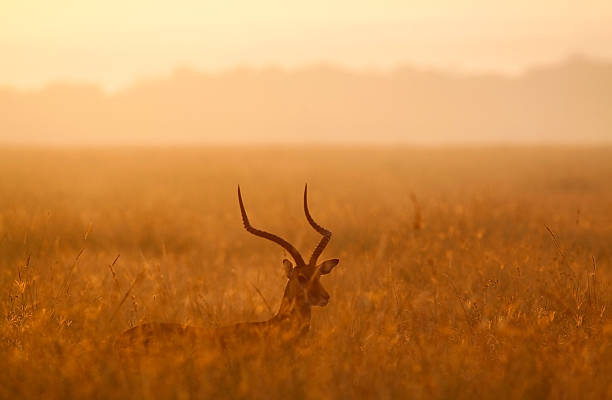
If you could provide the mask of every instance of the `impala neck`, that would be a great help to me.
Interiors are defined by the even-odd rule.
[[[284,322],[289,322],[292,329],[295,329],[298,335],[305,333],[309,330],[311,315],[311,308],[302,292],[299,296],[291,295],[290,284],[289,282],[285,289],[285,291],[279,310],[276,315],[272,318],[271,322],[281,323]]]

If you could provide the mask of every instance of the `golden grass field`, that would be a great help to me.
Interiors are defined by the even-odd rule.
[[[0,149],[0,399],[256,398],[261,399],[425,399],[544,399],[612,398],[612,340],[612,148],[524,148],[260,147],[53,149],[15,147]],[[283,253],[279,246],[248,234],[242,227],[235,188],[240,183],[252,225],[282,235],[307,255],[320,239],[303,217],[302,194],[304,182],[309,184],[310,209],[317,221],[334,232],[322,259],[340,257],[340,265],[321,281],[332,296],[328,307],[314,309],[310,333],[297,351],[282,353],[264,350],[251,357],[223,357],[200,363],[187,356],[180,365],[159,364],[148,374],[124,370],[112,347],[117,334],[142,321],[165,321],[207,326],[268,319],[278,306],[286,279],[281,264]]]

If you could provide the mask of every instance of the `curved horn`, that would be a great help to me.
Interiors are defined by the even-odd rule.
[[[285,240],[278,236],[252,227],[249,221],[243,202],[239,184],[238,186],[238,196],[241,213],[244,226],[247,231],[253,235],[267,239],[276,243],[283,247],[286,251],[290,253],[297,265],[305,265],[303,258],[295,247]]]
[[[315,265],[318,258],[321,254],[330,240],[332,233],[328,230],[322,227],[316,223],[310,214],[308,207],[307,196],[307,184],[305,184],[304,197],[304,211],[307,219],[311,226],[319,233],[323,236],[321,240],[317,246],[314,250],[311,256],[309,263],[311,265]]]

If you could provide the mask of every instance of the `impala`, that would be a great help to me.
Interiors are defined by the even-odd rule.
[[[162,350],[182,345],[189,347],[201,345],[214,345],[222,349],[243,343],[252,344],[266,340],[277,345],[290,345],[309,331],[311,316],[311,306],[327,306],[330,296],[320,283],[320,276],[329,274],[338,263],[339,259],[331,259],[318,264],[319,257],[331,239],[331,232],[316,223],[309,212],[306,185],[304,192],[304,210],[307,221],[322,237],[307,263],[294,245],[274,234],[254,228],[250,223],[245,209],[240,189],[238,185],[238,200],[244,227],[251,234],[271,241],[281,246],[291,257],[293,262],[284,258],[283,263],[288,280],[278,312],[267,321],[242,323],[210,329],[174,323],[145,323],[129,329],[121,334],[116,342],[119,351],[146,352],[152,349]]]

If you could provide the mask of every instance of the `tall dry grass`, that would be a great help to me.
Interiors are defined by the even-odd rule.
[[[365,148],[226,148],[190,149],[42,149],[8,148],[0,150],[0,379],[0,398],[309,398],[593,398],[612,397],[611,247],[612,239],[612,149],[526,148],[455,149]],[[329,306],[314,310],[311,331],[300,350],[288,354],[265,350],[254,357],[226,357],[200,362],[188,357],[175,364],[159,364],[148,375],[124,371],[112,348],[113,340],[120,331],[143,321],[171,321],[206,326],[265,319],[272,315],[262,298],[277,308],[285,281],[281,266],[282,252],[277,246],[247,234],[241,227],[235,187],[240,182],[253,224],[284,236],[304,252],[312,251],[318,239],[302,215],[301,194],[305,181],[310,183],[310,207],[316,219],[335,233],[323,257],[340,257],[340,265],[322,281],[332,296]]]

